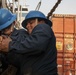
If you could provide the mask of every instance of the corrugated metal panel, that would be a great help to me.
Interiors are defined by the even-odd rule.
[[[54,31],[56,38],[56,45],[58,52],[57,56],[58,70],[59,75],[76,75],[76,15],[59,15],[55,14],[57,15],[53,15],[52,19],[53,25],[53,27],[52,27]]]

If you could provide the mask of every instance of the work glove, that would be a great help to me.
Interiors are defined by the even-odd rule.
[[[3,52],[9,52],[9,42],[13,40],[11,38],[6,36],[2,36],[2,40],[0,46],[1,44],[0,51]]]

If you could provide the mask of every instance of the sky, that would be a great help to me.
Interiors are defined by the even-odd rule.
[[[62,0],[58,7],[56,9],[53,13],[54,14],[72,14],[76,15],[76,0]],[[45,14],[46,16],[48,14],[57,1],[58,0],[41,0],[41,1],[42,1],[41,5],[39,10]],[[20,5],[26,5],[26,6],[30,12],[30,10],[35,10],[37,5],[40,1],[40,0],[22,0],[18,0],[20,1]],[[12,0],[10,0],[10,1],[11,1]]]

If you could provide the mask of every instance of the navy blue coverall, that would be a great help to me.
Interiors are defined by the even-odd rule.
[[[21,63],[20,62],[21,62],[21,59],[22,57],[21,57],[23,55],[13,52],[13,50],[8,52],[8,53],[1,53],[1,58],[0,59],[1,59],[2,65],[1,68],[2,68],[2,73],[5,69],[7,69],[8,65],[12,65],[16,67],[19,68],[19,67]],[[12,38],[12,40],[14,40],[14,41],[21,41],[21,39],[24,39],[26,36],[28,36],[28,33],[24,29],[20,29],[20,30],[14,29],[14,30],[10,37]],[[24,34],[25,34],[25,35]],[[21,57],[21,58],[20,57]]]
[[[14,41],[14,40],[10,42],[9,50],[12,51],[12,50],[17,53],[20,54],[22,54],[22,58],[20,58],[21,60],[20,70],[21,74],[20,73],[17,75],[25,75],[29,74],[30,75],[58,75],[57,72],[57,54],[56,43],[56,39],[54,35],[53,30],[52,30],[50,25],[44,24],[40,24],[38,25],[34,28],[32,32],[29,36],[25,38],[20,41]]]

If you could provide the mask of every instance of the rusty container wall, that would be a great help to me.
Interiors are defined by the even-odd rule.
[[[61,75],[76,75],[76,15],[62,15],[54,14],[52,17],[53,26],[52,27],[56,37],[56,42],[57,52],[57,56],[58,70],[58,74]]]
[[[75,51],[74,55],[75,65],[75,75],[76,73],[76,16],[75,19],[75,49],[74,47]]]

